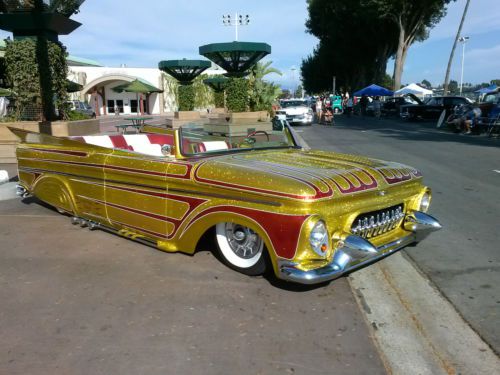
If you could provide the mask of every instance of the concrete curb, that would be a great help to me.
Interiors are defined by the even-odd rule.
[[[471,329],[454,308],[414,266],[400,252],[378,263],[349,275],[349,282],[368,323],[373,329],[373,336],[392,374],[495,374],[500,367],[500,361],[486,343]]]
[[[1,184],[0,185],[0,201],[8,200],[17,198],[16,192],[16,188],[17,182],[9,182]]]

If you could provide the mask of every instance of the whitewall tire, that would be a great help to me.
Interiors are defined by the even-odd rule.
[[[219,254],[225,264],[234,269],[245,274],[254,276],[264,274],[266,267],[265,247],[263,239],[251,229],[245,226],[229,222],[224,222],[216,225],[216,241]]]

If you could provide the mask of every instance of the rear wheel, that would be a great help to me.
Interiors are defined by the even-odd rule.
[[[254,276],[263,274],[266,269],[265,248],[263,239],[251,229],[245,226],[229,222],[224,222],[216,225],[216,240],[219,254],[223,262],[231,268],[248,275]]]

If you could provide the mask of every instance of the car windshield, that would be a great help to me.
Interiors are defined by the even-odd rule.
[[[191,125],[183,126],[179,131],[180,136],[181,154],[188,156],[225,153],[243,152],[258,149],[275,149],[297,147],[290,130],[286,125],[277,126],[269,124],[266,130],[258,130],[255,128],[245,128],[246,134],[239,133],[232,135],[218,134],[206,131],[198,125],[193,124]],[[258,125],[260,128],[265,127],[265,125]]]
[[[298,100],[291,100],[287,101],[282,101],[281,103],[281,107],[284,108],[299,106],[307,106],[307,102],[306,101]]]

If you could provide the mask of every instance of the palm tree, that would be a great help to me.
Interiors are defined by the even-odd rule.
[[[444,85],[444,92],[443,94],[445,97],[448,93],[449,80],[450,72],[456,46],[461,34],[461,32],[463,25],[467,12],[469,6],[470,0],[467,0],[460,24],[457,32],[451,52],[447,67]]]
[[[281,76],[282,72],[275,68],[271,67],[272,61],[265,62],[259,62],[250,69],[249,79],[249,100],[251,111],[260,110],[271,110],[273,103],[281,93],[281,88],[273,83],[267,82],[263,79],[266,76],[273,73]]]

